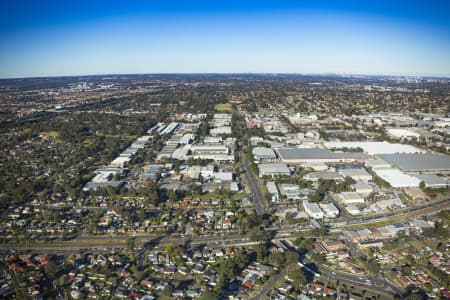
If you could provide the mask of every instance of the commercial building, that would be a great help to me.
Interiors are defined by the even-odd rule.
[[[355,149],[359,148],[363,150],[365,154],[373,155],[384,154],[407,153],[416,153],[425,152],[425,151],[413,146],[409,145],[395,143],[383,142],[361,141],[348,141],[344,142],[324,142],[325,147],[330,149],[334,148],[339,149],[346,148],[351,149]]]
[[[276,156],[274,152],[271,148],[263,147],[256,147],[252,149],[252,153],[254,160],[259,162],[262,161],[272,161],[276,159]]]
[[[415,177],[408,175],[397,169],[391,168],[379,168],[374,170],[374,171],[378,177],[379,177],[388,183],[393,187],[395,188],[414,187],[418,187],[420,183],[420,180]]]
[[[184,135],[183,136],[180,140],[180,144],[191,144],[195,138],[195,135],[193,134],[188,133]]]
[[[170,124],[162,130],[160,132],[161,135],[168,134],[170,134],[174,132],[180,125],[181,124],[177,123],[174,122]]]
[[[189,177],[194,179],[198,179],[200,175],[204,178],[212,178],[214,173],[218,171],[216,166],[212,164],[208,164],[207,166],[202,166],[196,165],[187,167],[183,172],[183,174],[187,175]]]
[[[270,181],[266,183],[266,187],[269,194],[269,197],[272,202],[278,202],[279,200],[279,194],[277,186],[275,182]]]
[[[123,167],[127,164],[128,164],[131,159],[132,158],[128,157],[119,156],[111,162],[111,165],[114,166]]]
[[[213,177],[215,181],[224,182],[229,182],[233,181],[233,173],[231,172],[216,172],[212,174],[212,178]]]
[[[229,126],[231,126],[232,116],[231,114],[227,114],[217,113],[215,114],[214,114],[212,122],[214,127]]]
[[[343,192],[337,195],[342,203],[346,205],[363,204],[365,203],[365,200],[366,194],[363,194],[355,192]]]
[[[122,175],[126,169],[117,166],[113,166],[109,165],[111,166],[106,166],[99,168],[94,171],[95,174],[98,174],[103,173],[117,175],[115,174]]]
[[[355,205],[352,204],[350,205],[345,206],[346,211],[350,214],[353,215],[361,215],[361,212],[359,208]]]
[[[381,210],[386,210],[390,209],[401,208],[405,207],[405,206],[399,198],[394,198],[390,199],[386,199],[378,200],[375,204],[375,206]]]
[[[432,188],[446,188],[450,186],[450,182],[436,175],[432,174],[422,174],[418,175],[414,175],[415,177],[424,182],[425,186],[425,187]]]
[[[310,203],[309,201],[305,200],[303,202],[303,207],[305,211],[308,215],[309,216],[314,219],[321,219],[324,217],[324,213],[316,203]]]
[[[223,126],[219,127],[210,129],[210,135],[214,136],[223,135],[231,135],[232,132],[231,127],[227,126]]]
[[[135,148],[132,148],[130,145],[130,147],[123,151],[119,156],[128,157],[132,157],[137,153],[139,149]]]
[[[220,136],[206,136],[204,139],[204,144],[222,144],[223,142],[223,138]]]
[[[325,164],[327,163],[321,162],[305,162],[301,164],[302,167],[306,169],[311,169],[314,171],[324,171],[330,168]]]
[[[96,183],[101,182],[105,182],[109,181],[112,177],[112,173],[99,173],[94,176],[91,181]]]
[[[291,184],[285,183],[286,184],[281,184],[281,189],[280,187],[281,192],[287,199],[296,200],[300,200],[302,197],[300,186],[299,186],[295,184]]]
[[[175,149],[172,153],[171,156],[171,158],[179,160],[187,160],[190,152],[189,144],[185,146],[180,148]]]
[[[450,156],[441,154],[425,153],[421,153],[419,154],[390,154],[380,155],[379,157],[391,165],[396,167],[405,172],[416,172],[439,173],[450,173]]]
[[[123,184],[125,182],[121,181],[111,181],[99,182],[95,182],[91,181],[91,182],[86,183],[84,187],[83,186],[83,191],[89,191],[96,190],[100,188],[112,187],[113,188],[120,188]]]
[[[217,161],[234,161],[234,156],[228,147],[228,146],[220,144],[200,144],[198,145],[192,146],[191,150],[193,159],[209,159]]]
[[[287,166],[286,164],[280,163],[263,163],[265,164],[260,164],[258,165],[259,171],[259,176],[270,176],[285,175],[289,175],[291,174],[290,170]]]
[[[334,180],[339,181],[344,179],[343,175],[340,174],[340,173],[329,171],[323,171],[319,172],[314,172],[308,173],[302,177],[307,180],[309,180],[315,182],[321,180]]]
[[[178,144],[177,144],[170,143],[165,146],[164,146],[160,152],[157,157],[157,160],[161,160],[167,158],[171,158],[172,156],[172,155],[177,148],[178,146]]]
[[[333,152],[326,149],[312,148],[276,148],[275,151],[282,162],[292,164],[300,164],[306,162],[356,162],[354,161],[360,162],[368,158],[367,154],[359,153],[337,152]]]
[[[356,181],[371,181],[372,179],[372,177],[365,169],[361,168],[352,168],[348,169],[340,169],[339,172],[342,176],[347,177],[349,177]]]
[[[352,186],[355,192],[362,194],[369,194],[373,192],[374,191],[374,187],[366,182],[364,181],[356,181]]]
[[[377,168],[389,168],[391,165],[385,161],[380,159],[372,159],[365,161],[365,166],[368,168],[376,169]]]
[[[319,205],[320,207],[323,211],[326,217],[330,218],[334,218],[338,216],[339,214],[339,210],[334,204],[330,203],[320,203]]]
[[[389,128],[387,129],[386,130],[387,134],[394,138],[399,139],[417,139],[421,136],[420,135],[414,128]]]

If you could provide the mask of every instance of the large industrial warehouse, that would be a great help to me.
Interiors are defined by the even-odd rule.
[[[277,148],[275,150],[278,156],[282,162],[290,164],[297,164],[305,162],[345,162],[362,161],[368,158],[367,154],[359,153],[337,152],[333,152],[325,149],[315,148]]]
[[[405,172],[415,172],[438,173],[450,173],[450,156],[440,154],[424,153],[420,153],[418,154],[389,154],[379,155],[379,157],[393,166],[396,167]]]

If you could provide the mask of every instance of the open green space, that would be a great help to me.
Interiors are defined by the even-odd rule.
[[[216,104],[214,108],[215,108],[216,111],[223,112],[232,112],[233,110],[231,103],[219,103],[217,104]]]

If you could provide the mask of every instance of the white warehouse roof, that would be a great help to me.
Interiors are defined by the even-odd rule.
[[[396,188],[409,187],[417,187],[419,186],[421,181],[418,178],[408,175],[397,169],[391,168],[383,168],[379,169],[373,169],[377,176],[389,183],[392,187]]]

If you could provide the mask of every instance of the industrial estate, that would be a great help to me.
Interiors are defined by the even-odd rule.
[[[450,299],[450,293],[450,92],[450,80],[443,78],[348,76],[257,75],[110,75],[101,76],[7,79],[0,81],[1,132],[0,165],[0,299],[37,299],[355,299]]]

